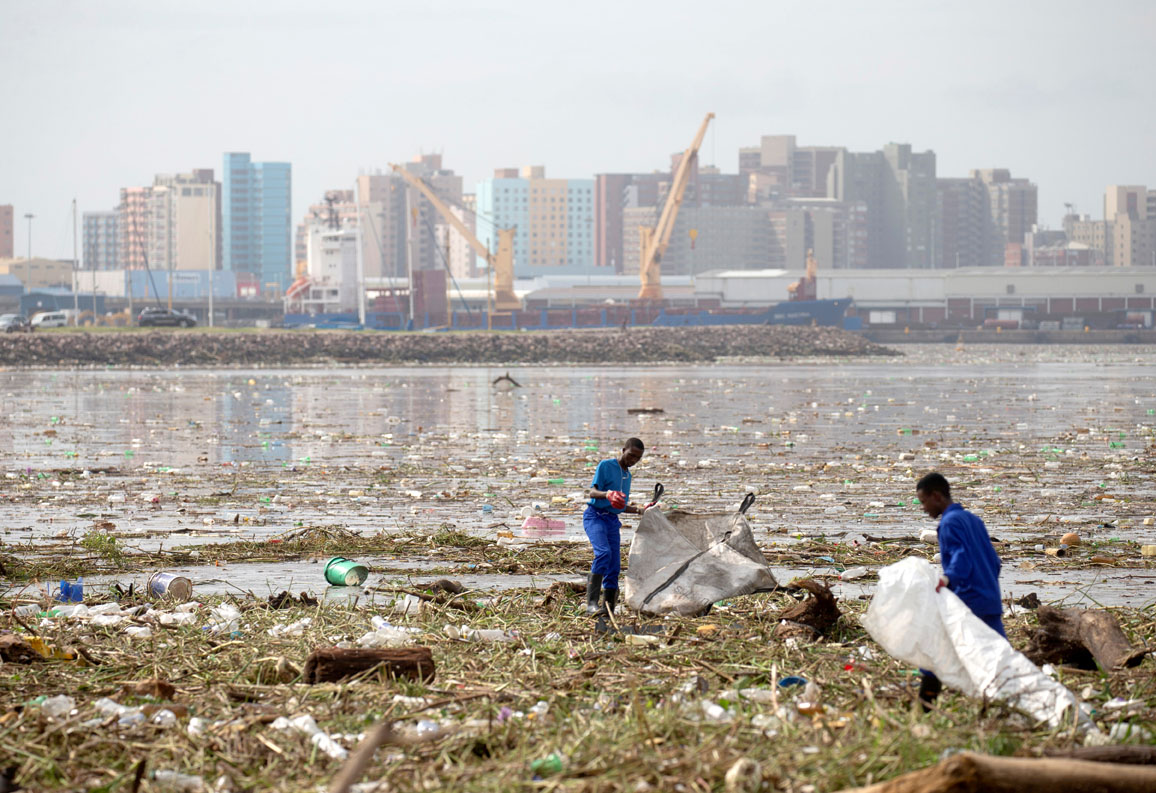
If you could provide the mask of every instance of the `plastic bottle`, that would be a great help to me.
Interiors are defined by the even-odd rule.
[[[853,580],[863,577],[869,572],[866,567],[858,566],[843,571],[839,576],[840,580],[846,581]]]

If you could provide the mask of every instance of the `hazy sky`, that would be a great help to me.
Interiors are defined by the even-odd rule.
[[[648,171],[668,166],[670,154],[687,146],[706,111],[717,113],[700,159],[736,173],[739,146],[756,145],[763,134],[797,134],[799,145],[839,145],[871,151],[892,140],[937,152],[939,176],[964,176],[970,168],[1005,167],[1038,183],[1041,222],[1057,227],[1066,201],[1098,217],[1105,184],[1156,184],[1156,3],[1151,0],[827,1],[478,0],[351,1],[0,0],[0,202],[15,206],[17,256],[27,252],[25,212],[34,212],[32,255],[72,257],[71,199],[82,211],[114,208],[121,186],[150,184],[155,173],[212,167],[219,177],[224,151],[250,151],[255,159],[292,162],[294,224],[326,188],[351,187],[358,172],[431,151],[443,152],[445,165],[464,175],[467,190],[497,167],[544,164],[550,177],[590,178],[597,172]]]

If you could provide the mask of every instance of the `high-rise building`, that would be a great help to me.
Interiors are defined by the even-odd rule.
[[[286,162],[253,162],[248,152],[224,153],[222,183],[223,215],[223,268],[229,271],[251,273],[257,276],[264,291],[283,292],[293,275],[293,260],[291,214],[291,164]]]
[[[148,196],[148,251],[149,267],[160,270],[198,270],[219,269],[221,246],[220,184],[214,181],[213,169],[196,169],[189,173],[179,174],[157,174]]]
[[[362,232],[363,267],[367,278],[391,278],[406,277],[411,266],[414,270],[444,269],[444,247],[439,241],[438,226],[448,224],[441,213],[415,188],[411,186],[400,176],[391,171],[358,175],[356,197],[360,222],[364,224]],[[448,207],[463,207],[462,177],[443,167],[441,154],[427,154],[402,166],[410,173],[423,180]]]
[[[1111,263],[1111,223],[1103,220],[1094,220],[1088,215],[1081,216],[1074,213],[1070,213],[1063,218],[1063,226],[1068,242],[1086,246],[1090,251],[1090,263],[1095,266],[1104,266]]]
[[[143,269],[147,262],[147,252],[149,243],[151,186],[120,188],[120,202],[117,209],[117,252],[119,269]]]
[[[189,173],[156,175],[151,186],[122,188],[120,203],[117,208],[116,243],[118,267],[127,269],[190,270],[220,269],[221,245],[220,184],[214,181],[213,169],[196,169]]]
[[[0,205],[0,259],[13,257],[14,245],[14,209],[12,205]]]
[[[828,197],[851,203],[865,203],[867,210],[868,266],[874,268],[929,268],[935,265],[936,159],[933,151],[913,152],[910,145],[890,143],[880,151],[863,153],[839,151],[828,171]]]
[[[971,177],[980,181],[986,194],[987,205],[984,220],[984,235],[987,246],[984,264],[992,266],[1002,266],[1005,261],[1005,251],[1008,245],[1022,244],[1026,235],[1037,224],[1037,187],[1027,179],[1011,177],[1008,169],[982,169],[970,171]]]
[[[661,265],[662,274],[679,276],[694,275],[711,270],[730,269],[754,270],[785,267],[781,241],[772,223],[773,210],[763,207],[735,206],[729,207],[680,207]],[[641,226],[654,224],[652,209],[645,207],[624,209],[624,243],[625,265],[622,272],[628,274],[639,273],[641,258]]]
[[[777,204],[783,218],[778,227],[778,235],[782,242],[784,259],[780,266],[790,269],[801,269],[805,267],[807,254],[810,250],[821,269],[861,269],[866,267],[868,254],[867,237],[867,205],[863,202],[848,203],[826,198],[791,198]]]
[[[981,182],[974,178],[937,178],[938,241],[936,247],[936,267],[941,268],[973,267],[988,264],[984,234],[987,205],[986,195]]]
[[[762,137],[759,147],[746,147],[739,150],[739,174],[746,180],[750,202],[761,203],[779,198],[798,197],[826,197],[828,174],[841,149],[837,147],[797,146],[795,135],[769,135]]]
[[[660,184],[670,182],[670,175],[659,172],[647,174],[597,174],[594,183],[594,267],[607,268],[616,273],[622,273],[627,265],[637,272],[638,262],[624,263],[624,210],[648,206],[651,216],[646,219],[651,226],[657,221],[657,207]]]
[[[116,210],[84,212],[82,218],[83,260],[83,268],[89,270],[106,270],[117,269],[119,265],[117,242],[117,224],[118,214]]]
[[[884,147],[883,154],[887,167],[884,192],[886,221],[883,260],[900,263],[906,268],[931,268],[935,265],[936,155],[931,151],[919,153],[912,151],[910,144],[889,143]]]
[[[692,161],[680,208],[699,207],[719,207],[742,206],[747,205],[748,177],[741,174],[724,174],[715,165],[700,166],[697,155]],[[660,181],[656,202],[659,207],[664,205],[673,180],[673,174],[677,171],[684,152],[678,152],[671,156],[671,174]]]
[[[1112,265],[1120,267],[1148,266],[1156,268],[1156,215],[1151,213],[1150,207],[1156,207],[1156,200],[1152,199],[1150,191],[1141,185],[1112,185],[1107,188],[1104,202],[1105,210],[1106,232],[1110,237],[1109,248]]]
[[[544,166],[528,166],[519,175],[512,169],[499,169],[494,177],[478,183],[476,197],[479,238],[493,250],[498,246],[497,229],[515,227],[514,262],[515,276],[523,278],[551,274],[587,274],[594,269],[594,179],[546,179]]]

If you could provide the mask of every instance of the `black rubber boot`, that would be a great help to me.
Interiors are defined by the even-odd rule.
[[[619,588],[603,590],[604,600],[606,610],[610,612],[614,612],[617,602],[619,594]]]
[[[924,674],[921,679],[920,687],[918,696],[923,713],[930,712],[932,706],[942,690],[942,684],[939,678],[932,674]]]
[[[586,595],[587,604],[586,608],[588,615],[593,615],[599,612],[599,598],[603,576],[591,573],[588,577]]]

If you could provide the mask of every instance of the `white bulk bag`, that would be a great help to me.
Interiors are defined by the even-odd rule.
[[[712,604],[726,598],[774,589],[777,585],[762,553],[755,542],[743,511],[727,514],[699,515],[681,511],[663,513],[657,507],[645,511],[632,540],[624,586],[624,595],[629,606],[642,614],[653,615],[675,613],[686,616],[706,614]]]

